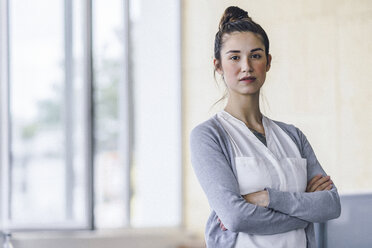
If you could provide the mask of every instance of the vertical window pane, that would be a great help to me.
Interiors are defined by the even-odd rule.
[[[156,226],[175,226],[180,224],[181,216],[181,174],[180,105],[180,86],[179,5],[178,1],[169,0],[163,1],[139,0],[131,0],[131,59],[134,96],[134,134],[133,195],[131,212],[132,224],[137,227]]]
[[[70,151],[72,157],[70,162],[72,169],[73,185],[71,178],[67,176],[66,183],[69,183],[72,196],[70,204],[72,211],[74,220],[78,223],[83,223],[86,227],[89,221],[90,215],[87,210],[87,195],[89,190],[87,180],[88,176],[87,167],[87,158],[85,157],[89,148],[86,143],[87,137],[86,124],[87,120],[85,119],[87,108],[86,103],[83,102],[86,94],[84,85],[88,82],[84,82],[84,64],[85,60],[84,47],[85,47],[84,40],[86,22],[83,18],[86,11],[85,0],[68,0],[72,5],[72,9],[68,10],[72,12],[71,15],[71,39],[71,53],[72,59],[67,64],[71,63],[71,83],[69,83],[69,89],[65,98],[66,102],[70,101],[67,115],[70,115],[72,130],[64,129],[71,138]],[[70,145],[66,142],[66,146]]]
[[[68,28],[65,24],[64,1],[33,0],[29,1],[15,0],[10,2],[10,100],[11,134],[11,221],[19,225],[50,224],[86,221],[86,217],[83,213],[85,209],[85,199],[82,195],[84,182],[84,165],[81,152],[83,145],[82,130],[79,126],[79,120],[75,119],[74,106],[81,105],[80,97],[73,92],[73,87],[79,87],[79,81],[73,82],[73,78],[80,77],[66,74],[69,66],[71,74],[74,59],[72,41],[66,38]],[[68,53],[72,56],[68,62]],[[65,42],[69,42],[68,49]]]
[[[119,105],[119,99],[122,93],[118,90],[123,82],[124,67],[123,50],[125,40],[123,36],[124,5],[122,0],[113,0],[109,1],[101,0],[93,0],[93,34],[94,46],[93,50],[94,58],[94,103],[95,113],[94,117],[95,129],[95,154],[94,158],[95,170],[95,214],[96,226],[99,228],[112,228],[125,226],[128,221],[125,213],[128,204],[124,202],[124,192],[129,184],[126,180],[124,168],[121,157],[128,154],[122,154],[126,151],[120,151],[120,125],[122,125],[122,120],[120,120],[120,108],[125,107]]]

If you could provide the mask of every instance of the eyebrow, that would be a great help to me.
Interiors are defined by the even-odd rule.
[[[230,50],[226,52],[226,54],[233,53],[240,53],[240,50]],[[260,51],[258,50],[264,51],[262,48],[255,48],[250,51],[251,52]]]

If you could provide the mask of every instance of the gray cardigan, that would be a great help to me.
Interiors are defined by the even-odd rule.
[[[195,173],[207,197],[211,209],[211,213],[206,225],[205,236],[207,247],[216,248],[230,248],[234,247],[238,232],[261,235],[267,235],[281,233],[305,227],[308,248],[316,247],[313,222],[324,222],[330,219],[337,218],[341,212],[340,200],[335,186],[330,190],[307,193],[303,192],[284,192],[268,188],[270,202],[267,208],[262,207],[247,203],[240,194],[236,174],[233,149],[227,133],[215,115],[208,120],[200,124],[193,129],[190,136],[191,160]],[[318,161],[311,146],[302,132],[294,126],[280,122],[273,121],[288,134],[297,146],[303,158],[307,158],[307,177],[308,181],[318,174],[326,175]],[[224,231],[219,227],[218,217],[228,230]]]

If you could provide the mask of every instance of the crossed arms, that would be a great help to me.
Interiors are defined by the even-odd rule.
[[[240,196],[239,186],[234,174],[224,153],[221,138],[206,127],[200,126],[192,131],[191,136],[191,160],[196,175],[208,199],[210,205],[226,228],[233,232],[245,232],[251,234],[265,235],[281,233],[301,228],[305,228],[310,222],[322,222],[340,216],[340,204],[337,190],[325,173],[318,162],[312,149],[305,136],[301,133],[302,137],[303,156],[308,160],[307,168],[308,182],[307,192],[284,192],[268,188],[263,192],[255,193],[244,196]]]

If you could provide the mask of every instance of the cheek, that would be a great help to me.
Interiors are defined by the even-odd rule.
[[[233,75],[239,72],[239,70],[238,66],[237,66],[234,64],[230,63],[226,63],[223,67],[224,73],[228,75]]]
[[[266,63],[259,63],[258,65],[257,63],[256,70],[257,72],[266,73],[266,69],[267,69]]]

